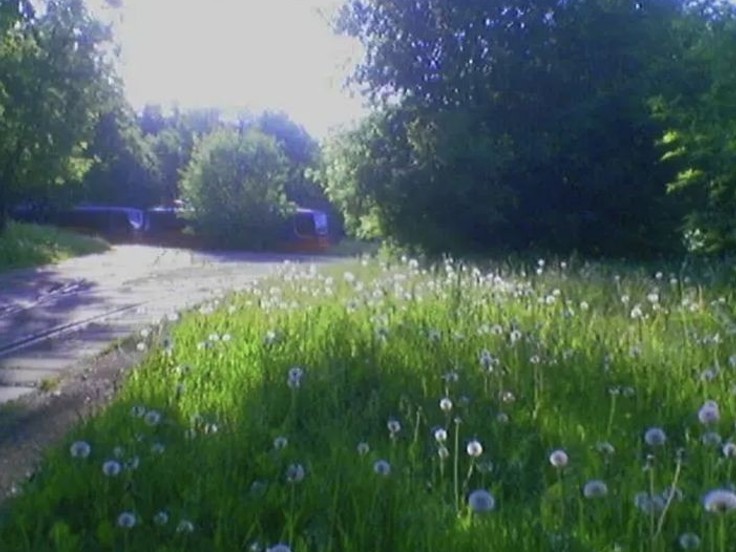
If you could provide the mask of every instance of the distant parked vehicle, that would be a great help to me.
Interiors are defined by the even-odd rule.
[[[98,233],[108,238],[124,240],[131,239],[139,239],[145,231],[146,217],[145,211],[136,208],[115,206],[93,205],[82,205],[55,213],[50,216],[50,222],[59,226],[76,230],[85,233]]]
[[[324,251],[330,246],[328,217],[325,212],[313,209],[298,208],[287,223],[282,242],[282,249],[291,252],[319,252]]]

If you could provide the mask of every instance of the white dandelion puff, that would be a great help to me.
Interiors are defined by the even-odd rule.
[[[108,460],[102,465],[102,470],[105,476],[112,477],[119,475],[122,469],[121,464],[114,460]]]
[[[90,455],[91,451],[91,446],[87,442],[83,441],[75,441],[70,447],[70,453],[73,458],[86,458]]]
[[[732,442],[728,442],[723,445],[722,449],[723,455],[727,458],[736,458],[736,444]]]
[[[125,511],[120,514],[117,519],[117,525],[122,528],[126,528],[126,529],[134,527],[136,524],[136,517],[134,513]]]
[[[163,454],[165,450],[165,446],[161,443],[160,442],[156,442],[151,445],[151,453],[155,455],[159,455]]]
[[[482,489],[478,489],[470,493],[468,497],[468,505],[472,512],[477,513],[484,513],[489,512],[495,509],[496,502],[492,494],[487,491]]]
[[[716,489],[708,492],[703,499],[703,505],[706,511],[714,513],[725,513],[734,509],[736,509],[736,494],[732,491],[725,489]]]
[[[285,544],[280,543],[266,549],[266,552],[291,552],[291,548]]]
[[[286,437],[282,436],[278,436],[274,439],[273,444],[273,446],[275,450],[283,450],[288,444],[288,440]]]
[[[370,447],[368,443],[364,442],[360,442],[357,446],[357,451],[360,456],[364,456],[368,454],[370,450]]]
[[[567,466],[569,461],[569,458],[566,452],[562,448],[554,451],[550,454],[549,459],[551,465],[556,468],[561,469]]]
[[[699,409],[698,414],[698,418],[701,424],[706,425],[711,425],[717,423],[720,419],[720,414],[718,404],[713,401],[708,401]]]
[[[145,415],[146,411],[145,407],[144,407],[140,405],[136,405],[131,408],[131,415],[135,417],[142,417]]]
[[[385,460],[379,460],[374,463],[373,469],[375,473],[382,476],[386,476],[390,475],[391,471],[391,465]]]
[[[684,550],[695,550],[699,548],[701,544],[701,540],[696,534],[691,532],[687,532],[680,535],[678,539],[678,543],[680,547]]]
[[[590,499],[601,498],[605,497],[608,493],[608,488],[605,482],[601,480],[591,480],[586,482],[583,488],[583,493],[584,497]]]
[[[443,428],[438,428],[434,430],[434,436],[435,440],[439,443],[443,443],[447,440],[448,434],[447,436],[447,431]]]
[[[483,446],[479,441],[474,439],[474,440],[469,441],[466,447],[466,451],[468,455],[474,458],[479,457],[483,452]]]
[[[154,515],[153,520],[154,524],[160,526],[166,525],[167,524],[169,520],[169,516],[167,512],[163,511],[159,511]]]
[[[452,410],[453,406],[452,400],[447,397],[445,397],[440,400],[440,408],[443,412],[448,413]]]
[[[399,421],[395,419],[390,419],[387,423],[387,427],[392,436],[397,434],[401,429],[401,425]]]
[[[645,432],[644,439],[647,445],[652,446],[661,446],[665,444],[666,440],[666,434],[661,428],[657,427],[651,427]]]
[[[194,532],[194,525],[190,520],[183,519],[178,523],[176,530],[177,533],[182,533],[186,534]]]
[[[288,466],[286,473],[286,478],[289,483],[298,483],[302,481],[305,477],[306,473],[304,468],[301,464],[293,463]]]
[[[148,425],[152,427],[158,425],[160,422],[162,417],[160,413],[155,410],[150,410],[145,414],[144,418],[144,422]]]

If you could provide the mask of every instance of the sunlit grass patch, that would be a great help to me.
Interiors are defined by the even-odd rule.
[[[109,245],[101,239],[85,236],[53,227],[11,222],[5,232],[0,234],[0,271],[46,264],[57,262],[75,256],[102,252],[108,249]]]
[[[0,526],[0,541],[12,550],[332,550],[336,551],[493,550],[668,550],[700,544],[721,551],[731,549],[726,537],[736,526],[729,512],[736,504],[733,486],[736,348],[733,298],[714,296],[684,274],[613,274],[602,265],[571,266],[541,262],[531,268],[481,270],[450,261],[428,270],[409,259],[395,264],[367,261],[322,273],[307,265],[286,265],[278,277],[255,285],[244,293],[208,304],[184,317],[128,382],[108,412],[76,429],[63,446],[51,452],[42,470],[12,503]]]

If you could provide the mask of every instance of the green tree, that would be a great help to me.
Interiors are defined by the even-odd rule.
[[[181,185],[182,198],[194,209],[191,216],[195,230],[217,246],[235,246],[262,249],[274,243],[279,239],[283,224],[293,207],[286,199],[285,185],[289,169],[288,162],[273,138],[256,129],[250,129],[242,133],[232,129],[222,129],[213,132],[200,140],[196,145],[190,162],[184,173]]]
[[[709,253],[733,252],[736,247],[736,119],[736,5],[722,4],[717,12],[707,11],[710,22],[688,51],[688,63],[693,69],[689,86],[681,88],[679,94],[668,97],[662,96],[652,102],[656,116],[668,126],[660,143],[664,149],[663,161],[677,168],[677,176],[670,181],[669,191],[687,202],[689,212],[684,222],[690,247]]]
[[[91,17],[81,0],[46,0],[37,14],[32,12],[26,2],[2,2],[3,22],[0,26],[0,151],[0,230],[4,227],[9,206],[24,198],[49,196],[61,185],[79,182],[92,163],[85,151],[87,142],[91,137],[99,113],[104,109],[113,84],[112,72],[105,46],[111,39],[110,30]]]
[[[533,245],[547,248],[622,255],[648,254],[677,247],[681,205],[665,194],[673,169],[661,164],[655,143],[664,127],[651,117],[649,101],[655,94],[671,94],[689,70],[682,62],[687,45],[678,32],[684,5],[668,0],[588,0],[576,3],[469,0],[445,1],[349,0],[337,23],[338,30],[361,39],[367,55],[354,76],[381,112],[377,120],[345,138],[359,143],[335,151],[363,151],[359,170],[353,171],[362,185],[341,188],[340,178],[327,183],[331,197],[345,196],[358,188],[363,197],[349,200],[354,207],[369,206],[368,218],[377,222],[382,234],[432,250],[484,249],[500,244],[521,248]]]

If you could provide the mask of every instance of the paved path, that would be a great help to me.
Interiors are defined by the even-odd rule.
[[[166,316],[207,300],[224,292],[241,288],[255,279],[271,273],[286,260],[299,262],[316,260],[307,257],[234,253],[200,253],[184,250],[127,244],[102,254],[77,258],[52,266],[0,274],[0,404],[19,398],[31,392],[45,380],[52,381],[84,358],[102,352],[115,340],[126,337]]]

